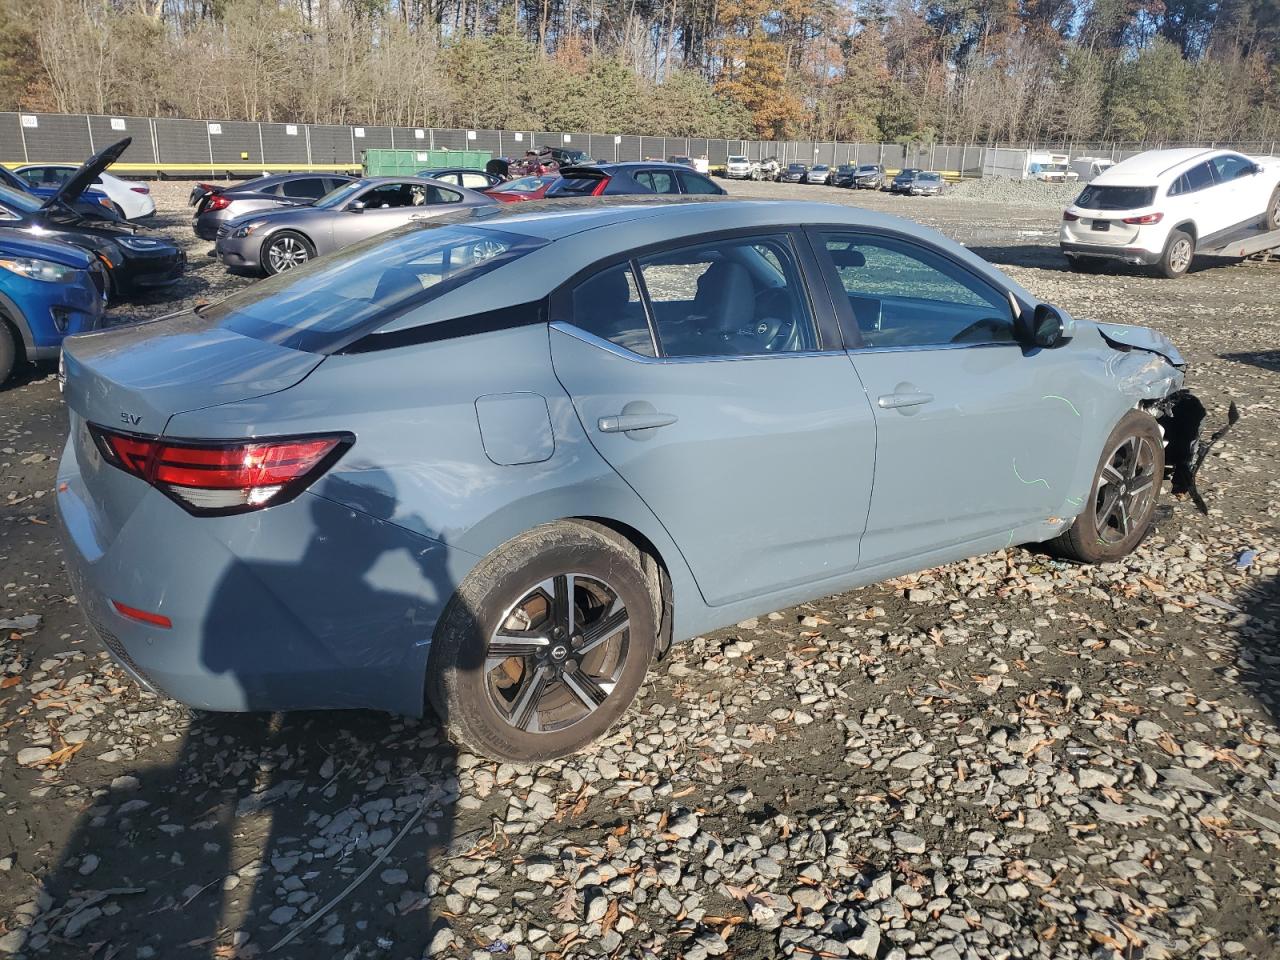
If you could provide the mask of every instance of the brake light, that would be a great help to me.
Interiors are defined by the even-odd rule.
[[[1063,220],[1067,222],[1074,222],[1080,220],[1079,216],[1069,211],[1064,211],[1063,216]]]
[[[149,195],[149,187],[142,185],[130,187],[131,191],[140,194],[145,195]]]
[[[108,463],[149,483],[195,515],[218,515],[244,512],[276,505],[293,498],[341,457],[354,440],[350,433],[247,441],[174,441],[117,432],[90,425],[90,432],[99,451]]]
[[[113,607],[123,617],[145,624],[169,630],[172,626],[170,618],[166,616],[132,607],[115,600],[111,600]]]
[[[611,179],[612,178],[607,176],[602,178],[599,184],[592,190],[591,195],[594,196],[599,196],[603,195],[606,188]]]
[[[207,201],[204,207],[205,211],[216,211],[230,206],[231,200],[220,194],[212,194],[208,196]]]
[[[1160,223],[1163,218],[1163,214],[1158,212],[1150,214],[1139,216],[1125,218],[1121,221],[1126,224],[1135,225],[1148,225]]]

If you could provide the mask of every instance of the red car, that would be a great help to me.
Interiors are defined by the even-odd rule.
[[[524,177],[499,184],[483,192],[497,200],[504,202],[516,202],[541,199],[552,183],[559,179],[559,175],[538,175]]]

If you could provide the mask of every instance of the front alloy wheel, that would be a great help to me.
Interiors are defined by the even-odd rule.
[[[272,238],[268,243],[265,260],[265,264],[270,274],[276,274],[300,266],[311,258],[311,252],[305,240],[297,234],[286,232]]]

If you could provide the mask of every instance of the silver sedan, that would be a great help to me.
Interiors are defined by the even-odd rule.
[[[283,209],[249,215],[222,224],[217,231],[215,254],[229,267],[256,269],[270,275],[289,270],[319,256],[392,229],[463,208],[497,204],[495,199],[478,192],[427,179],[411,178],[368,178],[341,185],[310,206]]]

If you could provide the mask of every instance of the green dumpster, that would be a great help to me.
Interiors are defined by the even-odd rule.
[[[491,152],[479,150],[437,150],[369,149],[364,152],[363,163],[363,175],[371,177],[394,176],[411,176],[424,169],[448,167],[483,169],[492,156]]]

